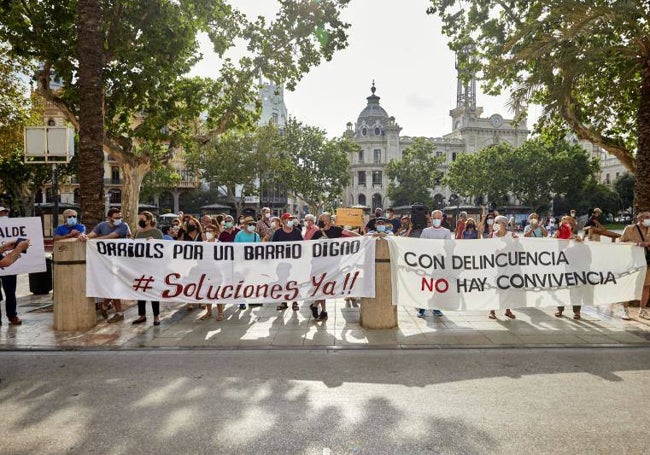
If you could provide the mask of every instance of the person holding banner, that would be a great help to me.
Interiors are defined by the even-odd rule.
[[[645,278],[640,303],[638,318],[650,319],[650,315],[645,311],[650,297],[650,211],[642,211],[637,216],[637,224],[627,225],[619,241],[627,243],[633,243],[637,246],[645,248],[645,252],[646,262],[648,266],[646,270]],[[624,320],[630,320],[628,309],[628,302],[624,302]]]
[[[16,295],[17,275],[5,275],[0,277],[5,295],[5,311],[10,325],[21,325],[22,321],[17,315],[17,304]],[[5,268],[10,266],[20,258],[20,255],[26,251],[30,244],[28,238],[21,241],[2,242],[0,249],[0,268]],[[0,214],[2,211],[9,212],[4,207],[0,207]],[[0,313],[0,325],[2,324],[1,315]],[[0,301],[2,294],[0,291]]]
[[[573,217],[566,215],[561,218],[559,227],[554,236],[555,239],[572,240],[580,241],[583,239],[576,234],[576,221]],[[574,314],[573,319],[577,320],[581,320],[581,305],[573,305],[573,312]],[[554,316],[558,317],[562,317],[565,306],[558,306]]]
[[[519,237],[511,231],[507,229],[509,221],[505,216],[499,215],[494,218],[494,223],[492,226],[492,233],[490,234],[490,238],[511,238],[515,239]],[[512,313],[511,309],[507,308],[505,312],[505,316],[511,319],[515,319],[517,317]],[[490,310],[488,317],[491,319],[496,319],[496,310]]]
[[[219,227],[213,224],[205,225],[204,232],[207,243],[213,243],[217,241],[219,231]],[[225,319],[224,312],[225,304],[221,303],[217,303],[217,313],[216,320],[221,321]],[[205,313],[198,318],[201,320],[206,320],[212,317],[212,304],[205,304]]]
[[[296,218],[288,212],[281,215],[282,228],[275,231],[271,240],[271,242],[279,242],[302,241],[304,239],[300,231],[294,227],[293,220]],[[288,308],[287,302],[283,302],[276,308],[279,312]],[[292,302],[292,311],[298,311],[299,307],[297,301]]]
[[[451,240],[452,238],[450,229],[446,228],[442,226],[443,220],[443,212],[440,210],[435,210],[431,212],[431,226],[424,229],[423,230],[419,238],[445,240]],[[425,308],[417,308],[417,315],[420,319],[425,317]],[[443,315],[442,311],[438,309],[432,309],[434,316],[442,317]]]
[[[332,217],[329,212],[323,212],[319,217],[317,224],[319,231],[312,236],[312,240],[347,237],[353,237],[360,236],[359,233],[342,228],[333,224]],[[310,304],[310,307],[314,320],[326,321],[328,318],[326,307],[326,300],[322,299],[323,300],[318,300]],[[321,307],[321,314],[318,313],[318,307],[319,303]]]
[[[139,219],[138,224],[139,228],[136,232],[134,236],[135,239],[139,239],[152,240],[150,239],[162,240],[163,236],[162,232],[156,228],[156,221],[153,214],[148,211],[144,211],[139,214]],[[146,300],[137,300],[139,317],[132,322],[133,326],[139,324],[146,322]],[[152,308],[154,319],[153,325],[156,326],[160,325],[160,321],[159,317],[160,311],[160,301],[151,301]]]
[[[404,214],[401,218],[401,226],[397,235],[401,237],[410,237],[411,233],[413,230],[413,225],[409,216]]]
[[[476,227],[476,223],[474,219],[470,217],[466,221],[464,230],[462,232],[461,239],[479,239],[478,231]]]
[[[94,238],[99,239],[104,239],[131,238],[131,232],[128,224],[123,222],[121,211],[119,208],[109,208],[107,215],[107,221],[98,224],[91,233],[78,235],[78,240],[83,241]],[[107,322],[112,323],[123,321],[124,317],[122,310],[122,303],[120,299],[105,299],[100,306],[101,313],[104,318],[108,318],[107,306],[112,300],[115,313]]]
[[[304,216],[305,226],[305,232],[303,236],[304,240],[311,240],[314,235],[320,230],[316,223],[316,217],[312,214],[308,214]]]

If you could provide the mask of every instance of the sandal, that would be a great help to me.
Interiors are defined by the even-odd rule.
[[[580,320],[581,318],[581,317],[580,313],[574,313],[573,318],[575,320]]]
[[[220,313],[216,316],[216,321],[223,321],[225,317],[224,318],[224,314]]]
[[[558,317],[558,318],[563,316],[563,311],[557,310],[559,311],[556,311],[554,315],[556,316],[554,317]]]
[[[288,308],[288,304],[285,302],[282,303],[276,307],[276,310],[280,311],[284,310]]]
[[[490,312],[488,316],[491,319],[496,319],[496,314],[494,310],[490,311]]]
[[[505,314],[504,315],[509,318],[512,319],[516,319],[516,317],[510,310],[506,310]]]
[[[211,313],[206,312],[198,318],[201,320],[206,320],[210,318],[211,317]]]
[[[293,302],[292,305],[292,309],[293,311],[297,311],[299,310],[299,306],[297,302]]]

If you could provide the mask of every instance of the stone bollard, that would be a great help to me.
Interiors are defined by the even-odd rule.
[[[378,239],[376,245],[375,270],[375,298],[361,298],[360,321],[361,326],[367,329],[389,329],[398,327],[397,310],[397,306],[392,304],[392,285],[390,261],[388,242],[383,239]]]
[[[84,330],[94,327],[97,323],[97,317],[95,303],[95,298],[86,298],[86,244],[75,239],[66,239],[54,243],[53,250],[54,296],[54,329],[69,331]]]

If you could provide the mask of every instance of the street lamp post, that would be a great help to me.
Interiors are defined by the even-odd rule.
[[[24,131],[24,162],[27,164],[47,164],[52,166],[52,191],[53,197],[52,220],[52,232],[58,225],[58,213],[59,209],[58,192],[58,172],[57,165],[63,163],[69,163],[74,155],[74,129],[60,126],[43,126],[39,127],[27,127]]]

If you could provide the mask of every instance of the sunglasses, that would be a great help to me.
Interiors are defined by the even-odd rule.
[[[76,218],[76,215],[71,215],[66,217],[67,219]]]

